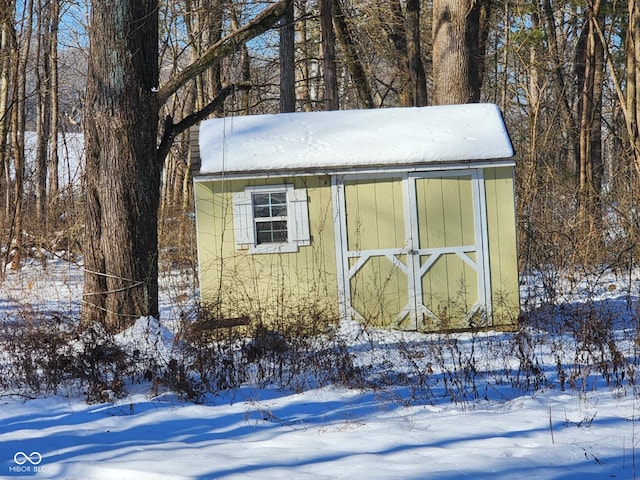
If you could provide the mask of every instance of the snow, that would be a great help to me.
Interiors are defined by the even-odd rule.
[[[0,416],[3,471],[7,474],[16,452],[40,452],[42,460],[37,478],[76,479],[275,479],[420,479],[509,479],[527,477],[538,479],[577,479],[632,478],[637,421],[631,414],[632,399],[598,395],[582,401],[572,395],[543,394],[537,397],[513,400],[500,406],[475,404],[465,410],[452,405],[408,407],[393,404],[381,405],[374,394],[350,390],[322,389],[294,395],[249,390],[232,403],[230,398],[219,398],[215,404],[205,406],[180,403],[168,398],[156,400],[137,395],[117,404],[89,405],[63,398],[4,403]]]
[[[0,479],[21,477],[76,480],[255,479],[459,479],[573,479],[636,478],[636,450],[639,440],[639,401],[632,384],[560,390],[557,385],[524,392],[506,386],[492,385],[496,390],[458,403],[439,393],[425,402],[407,387],[387,382],[375,390],[327,386],[298,392],[248,386],[221,393],[200,405],[183,401],[169,391],[152,397],[146,385],[116,401],[92,405],[72,394],[30,399],[0,393]],[[0,282],[0,298],[12,299],[0,304],[0,315],[11,315],[22,305],[47,299],[78,308],[72,299],[81,299],[78,268],[60,261],[51,261],[45,273],[32,264],[21,272],[7,272],[5,280]],[[344,323],[340,333],[355,351],[360,351],[363,364],[374,362],[376,353],[364,347],[376,344],[378,352],[393,356],[398,345],[437,340],[438,336],[398,332],[370,332],[366,339],[357,323]],[[133,342],[143,351],[151,348],[167,355],[175,341],[168,322],[142,319],[118,337],[122,343]],[[624,315],[638,306],[637,302],[628,310],[618,290],[609,287],[616,278],[603,278],[598,306],[610,301]],[[508,334],[490,332],[476,337],[476,347],[506,341]],[[473,340],[469,333],[448,337],[464,344]],[[542,367],[553,370],[553,352],[544,353],[551,359]],[[489,353],[483,359],[489,368],[497,360]],[[163,312],[174,307],[164,294]],[[627,346],[623,337],[618,348],[633,348],[633,337]]]
[[[445,163],[509,158],[513,156],[513,149],[498,106],[491,104],[469,104],[461,105],[316,112],[303,112],[269,115],[228,117],[208,120],[200,123],[199,142],[201,165],[199,174],[211,174],[300,170],[325,170],[377,166]]]

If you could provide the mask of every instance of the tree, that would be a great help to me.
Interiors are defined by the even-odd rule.
[[[4,201],[0,209],[0,219],[8,215],[10,208],[10,196],[9,192],[10,180],[10,173],[8,151],[7,147],[12,99],[11,95],[12,75],[12,60],[16,55],[16,38],[13,17],[15,6],[15,0],[0,0],[0,187],[0,199]]]
[[[26,168],[26,163],[24,147],[26,124],[26,113],[25,108],[28,60],[30,51],[33,27],[33,18],[34,0],[28,0],[24,5],[23,13],[21,21],[22,25],[22,37],[21,45],[15,49],[11,75],[13,80],[12,105],[10,113],[10,139],[15,175],[13,194],[13,216],[11,224],[11,234],[14,251],[12,262],[12,269],[16,270],[20,269],[23,242],[24,200],[24,188]]]
[[[86,211],[85,222],[83,319],[92,323],[99,319],[112,328],[118,328],[143,315],[158,316],[157,257],[157,212],[159,204],[160,168],[156,156],[156,141],[158,133],[158,0],[139,0],[132,2],[113,0],[93,0],[89,33],[90,49],[84,126],[86,153]]]
[[[324,79],[324,102],[325,110],[339,110],[339,105],[338,86],[336,69],[337,67],[335,49],[335,36],[333,26],[333,0],[319,0],[320,14],[320,23],[322,35],[323,81]]]
[[[281,19],[280,32],[279,52],[280,62],[280,112],[294,112],[296,107],[295,86],[295,39],[294,16],[294,6],[292,2]]]
[[[603,176],[602,139],[602,105],[604,70],[604,48],[596,32],[595,26],[599,26],[603,21],[599,0],[595,0],[587,11],[578,49],[577,75],[580,94],[578,104],[579,126],[579,153],[578,214],[583,236],[592,240],[601,239],[601,191]]]
[[[236,50],[238,46],[271,28],[282,16],[293,0],[280,0],[264,10],[247,24],[211,45],[201,56],[167,81],[163,86],[159,87],[158,50],[158,0],[93,0],[89,32],[90,50],[85,112],[86,175],[86,203],[84,251],[85,267],[82,318],[85,323],[101,323],[111,330],[122,329],[139,316],[158,316],[158,212],[162,163],[175,136],[201,118],[195,115],[174,125],[170,115],[164,120],[161,143],[157,144],[160,107],[183,86]],[[214,106],[215,98],[208,107]]]
[[[53,173],[54,194],[57,190],[57,112],[57,33],[59,18],[59,0],[52,0],[45,3],[39,1],[37,5],[37,34],[35,50],[36,74],[36,158],[36,216],[41,226],[45,227],[46,221],[47,193],[47,182],[48,172]],[[49,170],[49,162],[52,168]]]
[[[399,94],[399,99],[402,106],[411,106],[413,102],[411,83],[411,75],[408,48],[407,32],[405,28],[405,24],[400,0],[391,0],[389,3],[389,11],[384,10],[380,10],[380,22],[390,44],[394,47],[400,81]]]
[[[336,37],[344,53],[346,65],[355,88],[358,94],[358,97],[363,108],[374,108],[374,104],[370,87],[365,73],[365,69],[355,44],[354,36],[351,31],[350,26],[339,0],[334,3],[334,17],[333,19]]]
[[[478,102],[480,98],[486,39],[488,31],[487,23],[490,11],[490,0],[433,0],[433,71],[434,87],[433,100],[434,104],[461,104]]]
[[[412,106],[423,106],[427,105],[427,93],[426,76],[421,53],[420,28],[420,0],[407,0],[406,5],[407,48],[408,64],[412,89]]]

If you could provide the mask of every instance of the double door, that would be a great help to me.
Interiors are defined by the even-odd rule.
[[[424,331],[445,329],[466,328],[486,321],[490,295],[488,267],[485,203],[482,170],[474,169],[380,176],[342,176],[334,179],[334,205],[336,209],[338,269],[341,308],[343,315],[374,324],[403,329]]]

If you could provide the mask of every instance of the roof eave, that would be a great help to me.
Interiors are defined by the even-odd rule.
[[[368,174],[372,175],[410,173],[449,170],[462,170],[474,168],[490,168],[515,166],[514,158],[505,158],[503,159],[480,159],[403,164],[383,165],[351,166],[347,167],[331,167],[296,169],[271,170],[233,171],[202,173],[194,175],[194,182],[217,181],[235,179],[278,178],[308,176],[335,176],[355,174],[359,175]]]

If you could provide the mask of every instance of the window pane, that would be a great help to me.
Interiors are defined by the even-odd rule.
[[[257,244],[270,243],[287,243],[287,221],[267,221],[265,222],[256,222]]]
[[[271,209],[271,216],[274,217],[285,217],[287,214],[287,209],[286,204],[284,205],[273,205]]]
[[[253,196],[254,216],[258,218],[267,218],[271,216],[271,212],[269,204],[270,200],[269,194],[254,194]]]
[[[269,206],[263,206],[255,205],[254,208],[254,216],[258,218],[267,218],[271,217],[271,210]]]
[[[273,226],[273,242],[287,242],[288,238],[287,237],[287,221],[274,221],[276,222],[271,222]]]
[[[269,228],[269,221],[264,223],[259,223],[256,225],[257,233],[257,244],[272,243],[271,238],[272,238],[270,229]]]
[[[278,193],[272,193],[270,194],[271,198],[271,204],[274,205],[285,205],[286,207],[286,194],[285,192],[282,192]]]
[[[254,217],[258,218],[281,217],[286,217],[287,213],[286,198],[286,192],[280,193],[257,193],[253,194]]]
[[[270,194],[268,193],[254,193],[252,199],[253,197],[253,202],[255,206],[258,206],[269,205],[270,201]]]

